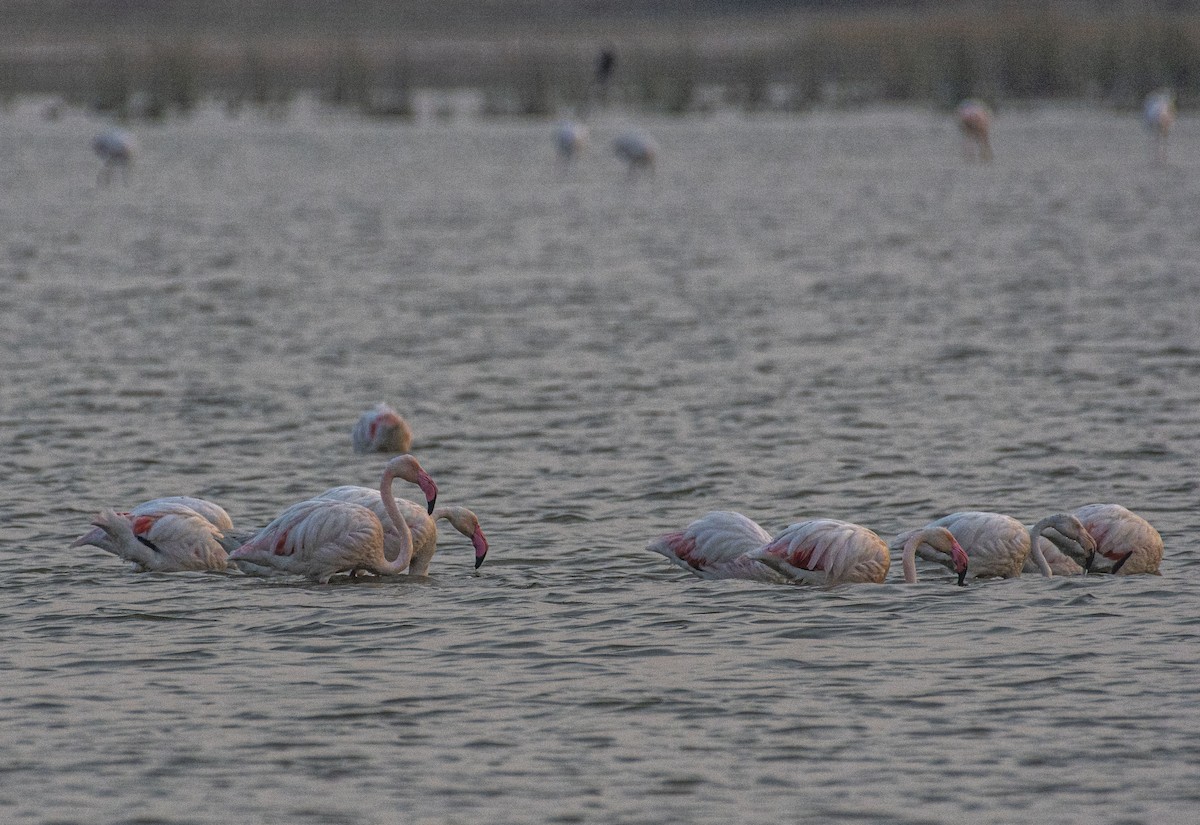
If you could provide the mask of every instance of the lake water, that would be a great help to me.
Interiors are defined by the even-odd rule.
[[[663,148],[654,178],[628,180],[607,144],[633,117],[592,122],[592,143],[573,170],[556,168],[550,123],[388,124],[300,113],[285,122],[215,115],[136,129],[141,151],[130,183],[99,188],[88,142],[101,125],[76,113],[48,123],[26,108],[0,114],[0,440],[0,622],[0,821],[28,823],[710,823],[779,821],[921,823],[1192,823],[1200,806],[1200,645],[1197,484],[1200,459],[1200,135],[1188,118],[1177,124],[1167,164],[1158,164],[1134,115],[1046,108],[999,113],[992,165],[967,165],[947,114],[887,108],[777,119],[640,120]],[[353,454],[348,435],[358,413],[387,399],[413,424],[416,453],[449,502],[476,510],[492,548],[476,576],[469,541],[446,528],[428,579],[311,582],[211,574],[140,574],[95,548],[69,548],[96,511],[175,493],[214,498],[245,528],[264,524],[285,506],[336,484],[376,484],[385,458]],[[889,535],[959,509],[1000,510],[1030,522],[1049,513],[1113,500],[1148,517],[1167,544],[1161,577],[1024,578],[956,587],[939,567],[905,587],[897,559],[888,584],[825,590],[694,579],[643,546],[711,509],[739,509],[773,531],[804,517],[842,517]]]

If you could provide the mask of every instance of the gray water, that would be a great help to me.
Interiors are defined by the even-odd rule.
[[[100,125],[77,114],[49,124],[23,109],[0,115],[0,376],[0,627],[0,821],[28,823],[704,823],[776,821],[926,823],[1192,823],[1200,803],[1196,528],[1200,409],[1200,138],[1189,120],[1177,124],[1167,164],[1156,164],[1133,116],[1092,110],[1001,112],[991,166],[967,165],[946,116],[911,109],[812,114],[794,119],[645,120],[663,149],[655,178],[629,181],[606,147],[624,119],[595,121],[588,153],[566,174],[555,166],[550,123],[385,124],[303,114],[284,122],[213,115],[137,129],[142,152],[130,183],[100,189],[87,143]],[[360,410],[390,400],[415,428],[414,450],[450,502],[477,512],[493,548],[476,576],[468,541],[445,530],[430,578],[311,583],[213,574],[140,574],[95,548],[69,548],[96,511],[173,493],[212,497],[248,528],[329,485],[375,484],[385,459],[351,453],[348,433]],[[805,517],[847,518],[889,535],[958,509],[995,509],[1027,520],[1095,501],[1118,501],[1150,519],[1167,544],[1161,577],[1029,578],[956,587],[936,568],[915,585],[850,586],[825,590],[696,580],[642,547],[710,509],[739,509],[773,531]]]

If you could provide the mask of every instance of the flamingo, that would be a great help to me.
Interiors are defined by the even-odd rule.
[[[683,530],[662,535],[650,542],[645,549],[663,555],[673,563],[703,578],[743,578],[783,584],[788,579],[759,562],[744,558],[746,554],[772,541],[771,535],[754,521],[739,513],[728,511],[712,511],[689,523]]]
[[[970,561],[971,578],[994,577],[1008,578],[1020,576],[1027,558],[1032,558],[1043,576],[1052,576],[1053,572],[1042,551],[1038,537],[1044,537],[1069,556],[1082,561],[1096,546],[1091,536],[1076,517],[1068,514],[1054,514],[1027,528],[1016,519],[999,513],[969,511],[953,513],[931,523],[925,527],[946,527],[966,551]],[[911,535],[911,531],[896,536],[888,545],[894,550],[903,545]],[[946,565],[944,557],[919,550],[917,554],[923,559]]]
[[[628,131],[618,136],[612,144],[616,155],[627,163],[630,175],[636,174],[640,169],[653,173],[659,149],[657,144],[652,137],[641,132],[635,131]]]
[[[408,571],[410,575],[426,575],[437,544],[437,521],[445,519],[459,532],[471,539],[475,552],[475,570],[482,565],[489,547],[476,515],[466,507],[443,507],[428,513],[420,504],[404,499],[396,499],[396,503],[412,535],[412,551]],[[385,556],[389,561],[397,558],[401,548],[401,536],[384,520],[385,506],[378,492],[369,488],[348,485],[328,489],[316,498],[345,501],[362,505],[372,510],[385,526]]]
[[[428,511],[432,512],[437,496],[437,486],[413,456],[406,454],[392,459],[386,466],[382,477],[379,494],[391,523],[398,532],[400,545],[397,557],[390,561],[385,557],[383,524],[371,509],[355,503],[328,499],[315,499],[299,502],[286,509],[253,538],[230,554],[229,558],[236,563],[245,563],[252,572],[268,568],[276,572],[302,574],[324,585],[337,573],[364,570],[383,576],[402,573],[408,566],[412,551],[412,536],[391,492],[393,480],[399,478],[418,485],[426,495]]]
[[[1143,108],[1143,118],[1146,128],[1154,135],[1154,158],[1159,162],[1166,162],[1166,146],[1168,133],[1175,120],[1176,114],[1174,95],[1167,91],[1161,91],[1147,95]]]
[[[566,119],[559,122],[555,131],[555,142],[559,157],[565,163],[569,163],[585,148],[589,134],[586,125],[574,120]]]
[[[827,519],[819,519],[793,524],[774,538],[749,518],[735,512],[713,511],[689,524],[683,531],[665,534],[650,543],[646,549],[660,553],[679,566],[705,578],[737,578],[776,583],[818,583],[828,585],[855,582],[882,582],[890,566],[890,555],[886,543],[873,532],[863,526]],[[946,529],[933,528],[916,533],[905,548],[904,569],[906,582],[913,583],[917,580],[914,554],[919,544],[950,556],[962,582],[968,563],[967,555]]]
[[[227,566],[227,552],[223,542],[225,535],[207,516],[183,502],[191,501],[216,508],[228,522],[228,516],[216,505],[186,496],[147,501],[128,513],[118,513],[111,510],[101,511],[92,522],[94,528],[73,542],[71,546],[92,545],[132,562],[141,570],[164,572],[189,571],[224,571]]]
[[[964,137],[964,151],[969,159],[976,159],[984,162],[992,160],[992,153],[990,143],[991,113],[986,105],[976,100],[966,100],[957,107],[956,112],[958,123]]]
[[[92,143],[93,151],[101,158],[103,165],[98,180],[98,185],[108,185],[114,169],[120,168],[122,172],[122,179],[127,180],[128,170],[131,166],[136,148],[136,142],[131,134],[124,130],[115,127],[104,130],[94,137]]]
[[[361,414],[352,431],[352,445],[358,453],[377,452],[408,453],[411,448],[412,430],[405,420],[391,407],[385,403],[381,402],[374,407]]]
[[[1094,554],[1083,565],[1090,572],[1104,572],[1124,575],[1145,574],[1158,574],[1164,548],[1160,534],[1148,521],[1118,504],[1089,504],[1076,509],[1073,513],[1095,540]]]
[[[888,544],[873,531],[860,525],[831,519],[815,519],[790,525],[766,545],[746,554],[746,558],[765,564],[792,582],[827,585],[854,583],[883,583],[890,566],[890,554]],[[915,532],[906,539],[903,549],[903,565],[905,582],[917,582],[915,555],[920,547],[927,553],[946,557],[945,563],[957,572],[959,585],[963,584],[969,565],[968,555],[947,529],[932,527]]]

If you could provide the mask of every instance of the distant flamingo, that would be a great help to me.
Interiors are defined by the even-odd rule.
[[[382,402],[361,415],[352,430],[352,443],[355,451],[362,453],[370,452],[407,453],[411,448],[412,430],[405,420],[391,407]]]
[[[363,570],[381,575],[393,575],[403,572],[409,565],[413,548],[411,532],[397,505],[391,489],[394,478],[399,478],[418,485],[426,495],[428,511],[433,512],[437,494],[437,486],[412,455],[402,455],[391,460],[384,469],[379,494],[391,524],[398,533],[400,546],[397,557],[390,561],[385,557],[384,525],[372,510],[357,504],[329,499],[314,499],[297,503],[288,508],[248,542],[229,555],[234,563],[243,560],[253,566],[306,576],[321,583],[327,583],[336,573]]]
[[[888,544],[870,529],[856,524],[829,519],[817,519],[790,525],[765,546],[747,553],[745,558],[763,563],[793,582],[824,585],[855,583],[883,583],[890,566],[890,556]],[[946,564],[958,573],[958,583],[962,586],[969,566],[967,555],[949,530],[932,526],[908,536],[903,548],[903,563],[905,582],[917,582],[915,555],[919,548],[924,548],[924,553],[944,555]]]
[[[1117,504],[1091,504],[1075,509],[1074,514],[1095,540],[1094,557],[1083,566],[1091,572],[1103,572],[1123,575],[1150,574],[1158,575],[1164,549],[1162,538],[1156,529],[1142,517]]]
[[[1095,544],[1077,517],[1066,514],[1052,515],[1027,528],[1016,519],[999,513],[969,511],[954,513],[930,523],[925,527],[943,527],[949,530],[965,550],[970,560],[970,574],[971,578],[992,577],[1010,578],[1020,576],[1027,558],[1032,557],[1039,571],[1045,576],[1053,576],[1052,571],[1036,539],[1043,536],[1070,557],[1084,560]],[[912,531],[893,537],[889,545],[894,550],[904,545]],[[918,550],[917,555],[926,560],[945,565],[944,557]]]
[[[430,514],[415,502],[396,498],[396,503],[412,535],[412,552],[408,571],[410,575],[427,575],[430,562],[436,550],[438,536],[436,522],[445,518],[458,531],[472,540],[475,551],[475,569],[480,568],[488,551],[488,545],[475,513],[464,507],[445,507],[436,509]],[[398,533],[385,518],[384,504],[377,491],[359,486],[339,486],[321,493],[317,498],[345,501],[365,506],[372,510],[385,526],[385,557],[390,561],[398,557],[401,544]]]
[[[1152,133],[1154,141],[1154,159],[1159,162],[1165,162],[1168,133],[1175,120],[1176,114],[1174,97],[1170,92],[1160,91],[1147,96],[1143,108],[1143,118],[1146,128]]]
[[[650,136],[638,131],[628,131],[618,136],[612,144],[616,155],[627,163],[630,176],[639,171],[653,172],[659,151],[657,143]]]
[[[180,502],[191,501],[207,505],[211,503],[185,497],[171,499],[160,499],[144,503],[128,513],[117,513],[111,510],[101,511],[93,521],[94,528],[73,542],[72,546],[92,545],[132,562],[143,570],[160,572],[226,570],[228,553],[222,543],[224,536],[221,530],[203,514]]]
[[[101,186],[108,184],[115,169],[121,169],[123,180],[127,179],[129,168],[132,164],[136,147],[136,143],[132,135],[124,130],[113,127],[100,132],[92,141],[92,147],[103,163],[98,182]]]
[[[681,531],[664,534],[649,543],[645,549],[661,554],[673,563],[704,578],[741,578],[780,583],[788,580],[760,562],[743,558],[746,554],[772,541],[771,535],[754,521],[739,513],[728,511],[712,511],[691,522]]]
[[[959,126],[964,138],[964,150],[968,158],[985,162],[992,160],[992,150],[990,144],[991,113],[987,106],[977,100],[966,100],[957,107],[956,114]]]
[[[559,122],[555,131],[555,142],[559,157],[565,163],[569,163],[579,155],[585,147],[589,136],[587,127],[582,123],[574,120],[566,119]]]

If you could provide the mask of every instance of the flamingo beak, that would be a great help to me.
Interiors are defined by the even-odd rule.
[[[478,569],[482,564],[488,552],[488,543],[481,528],[476,528],[472,538],[472,543],[475,549],[475,569]]]
[[[1084,575],[1089,574],[1095,559],[1096,553],[1095,548],[1088,553],[1084,567]]]
[[[966,552],[957,541],[953,541],[951,548],[951,555],[954,562],[955,569],[958,574],[958,586],[965,586],[965,579],[969,566],[969,557]]]
[[[431,515],[434,511],[438,490],[437,485],[429,475],[423,471],[419,471],[417,478],[417,484],[426,496],[427,502],[427,513]]]
[[[966,576],[967,570],[963,568],[958,574],[957,582],[958,586],[966,586],[965,578]]]

